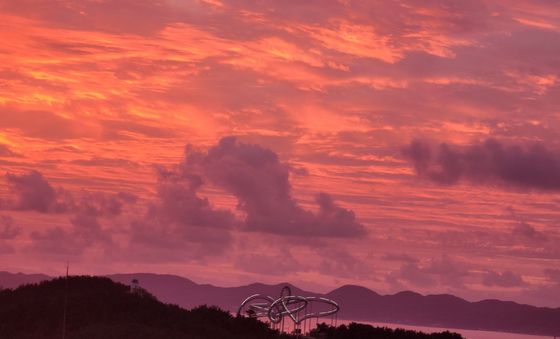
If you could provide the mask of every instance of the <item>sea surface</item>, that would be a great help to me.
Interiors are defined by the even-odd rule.
[[[460,334],[467,339],[535,339],[554,338],[554,337],[520,334],[477,330],[473,330],[448,328],[428,327],[390,323],[371,322],[360,321],[355,322],[370,324],[376,326],[395,328],[400,328],[425,332],[425,333],[429,333],[446,331],[455,332]],[[352,321],[340,321],[339,319],[338,323],[348,323]]]
[[[348,324],[352,322],[367,324],[378,327],[399,328],[410,330],[420,331],[426,333],[430,333],[448,331],[461,334],[466,339],[560,339],[560,336],[555,337],[551,336],[544,336],[523,334],[502,332],[478,330],[462,329],[447,327],[433,327],[379,322],[370,322],[362,320],[343,320],[326,317],[318,319],[314,318],[309,320],[302,324],[301,329],[305,332],[311,328],[315,328],[319,322],[320,323],[325,322],[327,325],[336,326],[343,324]],[[286,317],[286,321],[282,325],[278,324],[276,328],[281,329],[288,333],[293,330],[293,323]]]

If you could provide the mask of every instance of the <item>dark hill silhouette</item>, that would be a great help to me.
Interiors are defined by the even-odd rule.
[[[224,339],[293,338],[288,335],[280,334],[268,328],[266,324],[256,320],[242,317],[236,319],[229,313],[214,307],[201,306],[189,311],[174,305],[164,304],[147,292],[142,290],[131,292],[129,287],[102,277],[70,277],[68,281],[67,338],[92,339],[96,338],[133,339],[179,338],[192,339]],[[45,281],[39,284],[24,285],[14,290],[7,289],[0,291],[0,337],[4,339],[60,338],[62,334],[62,320],[66,280],[62,277],[49,281]]]
[[[68,296],[67,308],[66,338],[71,339],[222,339],[293,339],[297,337],[272,331],[266,324],[255,319],[236,317],[215,307],[199,306],[191,310],[186,310],[175,305],[164,304],[142,288],[133,289],[104,277],[82,277],[58,278],[36,284],[23,285],[14,290],[6,289],[0,291],[0,338],[5,339],[53,339],[62,337],[64,304],[65,296]],[[463,339],[460,335],[450,333],[426,334],[420,332],[377,328],[367,325],[352,324],[335,328],[323,325],[314,333],[316,338],[331,339],[379,339],[384,338],[405,339]],[[174,277],[167,277],[180,286],[194,286],[192,282],[183,282]]]
[[[422,295],[408,290],[392,295],[381,295],[361,286],[347,285],[336,289],[324,295],[339,302],[341,309],[339,319],[357,320],[375,322],[386,322],[425,326],[472,329],[545,335],[552,336],[560,336],[560,308],[538,307],[497,300],[487,300],[476,302],[470,302],[451,295]],[[127,284],[135,278],[140,280],[140,285],[152,293],[161,301],[176,304],[185,308],[191,308],[202,304],[215,305],[226,310],[235,311],[242,300],[251,294],[260,293],[276,296],[285,284],[268,285],[256,283],[244,286],[228,288],[197,284],[188,279],[171,275],[161,275],[145,273],[120,274],[108,276],[113,280]],[[294,294],[309,295],[321,295],[299,289],[291,285]]]

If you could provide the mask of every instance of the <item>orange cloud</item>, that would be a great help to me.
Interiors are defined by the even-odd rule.
[[[406,287],[434,293],[420,280],[433,276],[432,267],[468,257],[469,273],[459,279],[471,296],[493,287],[520,276],[532,287],[548,282],[543,272],[558,264],[560,256],[550,241],[530,241],[531,230],[544,235],[538,239],[556,239],[557,199],[553,194],[512,192],[493,185],[472,187],[461,182],[448,188],[418,180],[399,150],[415,138],[449,142],[460,148],[491,137],[505,144],[542,142],[553,153],[560,149],[558,42],[559,15],[550,3],[506,0],[458,2],[366,1],[243,2],[222,0],[163,1],[68,1],[45,4],[30,0],[0,2],[0,166],[17,178],[33,169],[42,173],[49,184],[80,201],[124,191],[139,197],[118,216],[89,219],[71,213],[40,214],[65,198],[55,194],[19,210],[7,180],[0,180],[0,200],[4,202],[0,230],[11,239],[0,239],[0,257],[30,270],[45,267],[40,254],[53,250],[57,239],[77,239],[70,251],[51,258],[74,253],[86,271],[96,273],[102,262],[116,271],[134,265],[142,270],[172,270],[224,282],[224,271],[234,280],[269,279],[261,269],[249,270],[238,262],[244,259],[255,261],[253,253],[241,254],[243,240],[260,248],[263,235],[241,232],[233,226],[220,236],[158,221],[162,235],[151,247],[143,245],[154,234],[149,223],[135,223],[136,246],[143,254],[166,258],[164,263],[142,263],[124,253],[131,240],[131,218],[159,209],[156,169],[175,169],[184,157],[186,143],[204,152],[225,135],[237,135],[240,143],[273,150],[290,175],[290,198],[278,206],[290,206],[313,222],[352,210],[368,234],[362,239],[342,239],[335,245],[352,254],[330,264],[323,262],[320,249],[334,244],[329,238],[308,245],[290,242],[281,231],[271,235],[271,253],[279,253],[287,245],[295,263],[304,255],[310,264],[293,273],[298,281],[332,285],[345,278],[335,272],[344,269],[352,281],[388,291],[395,287],[388,280],[370,281],[370,267]],[[210,179],[195,195],[179,194],[190,214],[203,211],[233,211],[220,221],[263,215],[237,207],[237,197]],[[215,267],[195,262],[183,264],[184,256],[202,257],[181,248],[185,241],[196,246],[212,240],[229,246],[234,259],[219,255],[207,258]],[[388,257],[417,259],[400,267],[383,258],[396,247],[408,250]],[[318,206],[316,192],[328,190],[338,205],[323,198]],[[169,185],[166,198],[174,197],[178,188]],[[437,278],[445,288],[454,289],[452,282]],[[178,219],[184,217],[179,207],[172,209]],[[514,216],[507,212],[509,205],[520,211]],[[90,239],[96,245],[79,251]],[[23,253],[35,242],[34,254]],[[434,168],[449,162],[434,160]],[[220,163],[219,170],[228,170],[227,164]],[[440,260],[442,252],[449,253],[449,258]]]

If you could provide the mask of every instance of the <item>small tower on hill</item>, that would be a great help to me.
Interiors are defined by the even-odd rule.
[[[140,292],[141,289],[138,278],[137,280],[136,278],[132,279],[130,287],[130,292],[132,293],[136,293]]]

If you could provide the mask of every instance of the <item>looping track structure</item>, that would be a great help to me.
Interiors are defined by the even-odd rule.
[[[255,294],[248,297],[242,302],[237,311],[237,316],[246,315],[253,318],[265,318],[273,325],[282,324],[282,331],[284,323],[283,321],[287,316],[293,323],[294,332],[301,332],[300,326],[308,319],[335,316],[340,309],[338,303],[333,300],[321,297],[293,295],[289,286],[284,286],[281,291],[280,297],[276,298],[267,295],[259,294]]]

